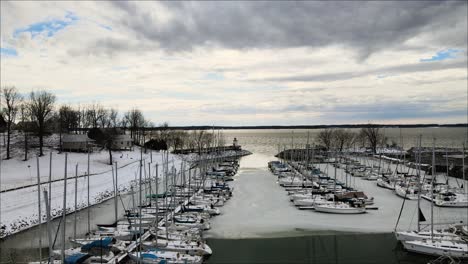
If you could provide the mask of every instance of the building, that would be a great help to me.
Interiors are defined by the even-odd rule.
[[[91,139],[85,134],[63,134],[61,142],[62,142],[62,146],[61,147],[62,151],[87,151],[92,148],[95,144],[95,140]]]
[[[38,127],[37,122],[29,121],[24,121],[26,122],[21,121],[17,123],[15,127],[16,130],[19,130],[27,132],[33,132],[38,131]]]
[[[130,136],[131,135],[122,134],[118,134],[113,137],[112,145],[112,149],[115,150],[131,150],[133,146],[133,142]]]

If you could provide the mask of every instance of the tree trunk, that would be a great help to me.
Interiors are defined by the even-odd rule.
[[[43,126],[43,122],[39,121],[39,144],[40,152],[39,156],[43,156],[43,128],[44,130]]]
[[[112,165],[113,164],[112,153],[111,146],[112,148],[111,144],[113,143],[109,142],[108,142],[107,146],[109,154],[109,165]]]
[[[27,132],[25,131],[23,131],[25,139],[24,140],[25,144],[24,142],[24,150],[25,156],[24,161],[27,161],[28,157],[28,151]]]
[[[10,144],[11,128],[11,122],[8,122],[7,125],[7,155],[6,159],[10,159]]]
[[[59,148],[60,152],[64,151],[62,149],[62,134],[61,123],[59,126]]]

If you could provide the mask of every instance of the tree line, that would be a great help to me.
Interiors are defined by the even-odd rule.
[[[56,101],[56,97],[53,93],[46,91],[33,91],[26,95],[21,94],[15,86],[5,86],[0,89],[0,117],[5,126],[6,138],[6,159],[11,159],[11,135],[14,128],[23,132],[24,136],[25,156],[26,161],[28,157],[28,137],[32,135],[37,137],[39,141],[39,155],[43,156],[44,136],[50,133],[59,133],[61,138],[61,133],[84,133],[93,128],[123,128],[124,131],[130,131],[130,135],[136,144],[140,144],[144,141],[145,127],[152,125],[144,116],[141,110],[134,108],[122,114],[115,108],[107,108],[98,103],[71,105],[67,104],[57,105]]]
[[[64,104],[58,105],[56,96],[48,91],[34,91],[26,95],[21,94],[15,86],[5,86],[0,89],[0,121],[4,121],[6,136],[6,159],[11,159],[11,138],[13,129],[21,131],[24,137],[24,160],[28,160],[28,141],[31,136],[37,137],[39,142],[39,155],[43,157],[44,137],[52,133],[58,133],[61,145],[62,133],[73,133],[78,134],[91,132],[102,144],[104,148],[108,149],[110,157],[112,157],[111,150],[112,140],[116,129],[121,129],[123,133],[128,133],[135,144],[153,149],[178,150],[185,148],[197,149],[199,153],[205,148],[216,145],[221,146],[225,144],[224,134],[205,129],[186,131],[172,129],[167,122],[160,125],[158,129],[154,131],[154,125],[146,118],[141,110],[134,108],[122,113],[114,108],[107,108],[99,103],[81,104]]]
[[[171,128],[167,122],[160,124],[158,130],[152,129],[148,136],[152,139],[148,142],[148,147],[155,149],[172,149],[174,152],[182,149],[195,149],[200,155],[203,149],[217,146],[217,147],[226,145],[226,140],[224,134],[220,131],[211,130],[207,129],[193,130],[188,131],[175,129]]]
[[[348,129],[338,128],[328,128],[324,129],[318,133],[317,138],[318,143],[328,151],[329,150],[334,149],[338,151],[343,151],[343,149],[347,149],[352,148],[357,146],[361,148],[366,147],[370,147],[373,153],[377,153],[377,148],[383,146],[388,146],[387,142],[388,140],[384,135],[380,127],[369,124],[368,126],[361,128],[359,132],[356,132]],[[392,147],[396,146],[396,142],[392,142]]]

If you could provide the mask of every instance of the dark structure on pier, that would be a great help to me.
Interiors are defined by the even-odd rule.
[[[216,147],[202,148],[200,149],[196,148],[184,149],[176,150],[172,153],[177,154],[183,154],[198,153],[200,152],[201,154],[210,153],[220,152],[227,151],[238,151],[242,150],[240,145],[232,145],[230,146],[222,146]]]

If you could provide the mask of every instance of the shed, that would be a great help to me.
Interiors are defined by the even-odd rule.
[[[83,134],[65,134],[63,135],[62,136],[62,150],[67,151],[86,151],[91,148],[94,144],[95,141],[89,138],[87,135]]]
[[[118,134],[120,135],[115,135],[112,142],[112,149],[115,150],[124,150],[128,149],[128,150],[132,149],[133,145],[133,143],[132,139],[129,135],[123,134]]]

